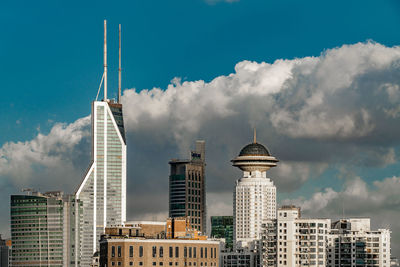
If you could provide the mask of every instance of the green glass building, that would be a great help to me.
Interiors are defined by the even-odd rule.
[[[29,195],[11,195],[11,238],[12,242],[11,261],[11,266],[28,266],[32,267],[39,266],[69,266],[74,253],[71,241],[74,236],[74,228],[71,226],[74,221],[74,207],[75,203],[71,196],[64,196],[62,192],[50,192],[43,194],[34,192]]]
[[[226,248],[230,248],[230,250],[233,246],[233,216],[211,216],[211,237],[216,238],[224,238],[226,243]]]

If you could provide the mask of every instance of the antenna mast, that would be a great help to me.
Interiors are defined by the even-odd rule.
[[[107,101],[107,22],[108,21],[104,20],[104,101]]]
[[[122,102],[121,101],[121,24],[119,24],[119,63],[118,76],[118,103]]]
[[[257,143],[256,140],[256,129],[254,126],[254,134],[253,139],[253,143]]]

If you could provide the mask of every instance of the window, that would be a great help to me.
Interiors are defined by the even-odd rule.
[[[133,257],[133,246],[130,246],[129,249],[129,257]]]
[[[205,249],[205,258],[207,258],[207,246]]]
[[[169,257],[172,258],[173,256],[173,247],[170,246],[169,249]]]
[[[139,257],[143,257],[143,246],[140,246],[139,249]]]
[[[118,257],[121,257],[121,246],[118,246]]]
[[[179,247],[175,247],[175,257],[178,258],[179,258]]]
[[[196,258],[197,257],[196,253],[197,255],[196,251],[196,247],[194,247],[193,250],[193,257]]]
[[[189,247],[189,258],[192,258],[192,247]]]
[[[160,246],[159,251],[159,257],[163,257],[163,248],[164,247]]]
[[[213,258],[213,248],[210,249],[211,253],[211,258]]]
[[[203,258],[203,247],[201,247],[200,252],[200,257]]]
[[[184,247],[184,257],[187,258],[187,247]]]
[[[112,246],[111,251],[111,257],[115,257],[115,246]]]
[[[157,252],[157,248],[158,247],[154,246],[152,248],[152,256],[153,258],[156,257]]]

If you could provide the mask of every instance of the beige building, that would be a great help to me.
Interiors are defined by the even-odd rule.
[[[174,239],[152,239],[130,238],[106,238],[100,241],[100,267],[113,266],[219,266],[219,241]]]
[[[101,236],[100,245],[100,267],[113,266],[219,266],[219,261],[220,241],[215,241],[207,240],[207,236],[201,235],[201,232],[192,227],[190,223],[190,218],[178,217],[180,218],[168,218],[166,222],[128,222],[122,226],[116,226],[105,228],[105,235]]]

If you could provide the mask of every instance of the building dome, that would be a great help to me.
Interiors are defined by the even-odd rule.
[[[275,157],[271,155],[267,148],[261,144],[257,143],[256,138],[256,133],[254,129],[254,139],[253,143],[251,143],[242,148],[238,156],[232,160],[233,166],[237,167],[243,171],[249,172],[258,171],[264,172],[268,170],[272,167],[276,167],[278,161]]]
[[[247,145],[240,151],[239,156],[270,156],[270,154],[266,147],[261,144],[257,143],[252,143]]]

